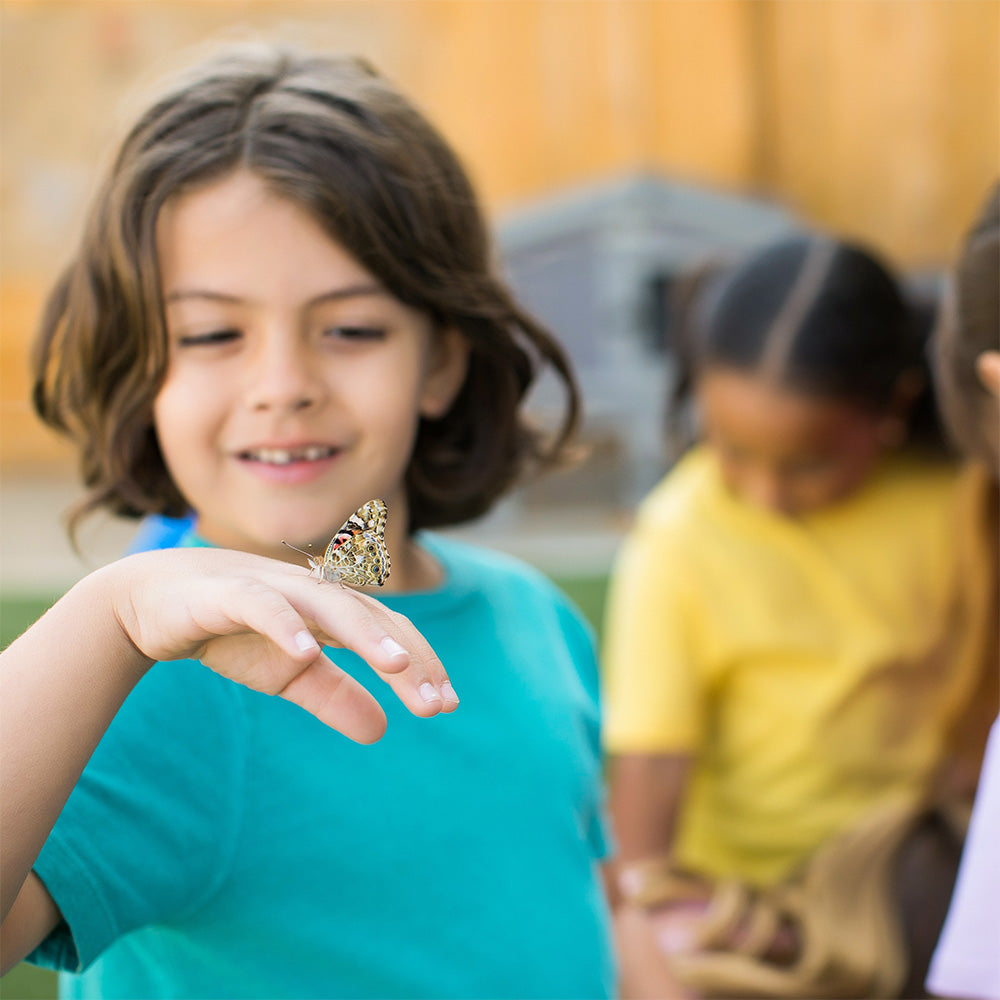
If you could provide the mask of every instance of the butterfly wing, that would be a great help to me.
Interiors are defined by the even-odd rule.
[[[387,506],[381,499],[373,499],[364,504],[346,523],[350,524],[355,519],[360,522],[364,530],[372,531],[379,539],[384,539],[387,517]]]
[[[353,586],[382,586],[389,575],[390,563],[388,552],[383,538],[370,531],[364,531],[342,542],[333,552],[330,559],[324,562],[323,571],[323,579],[336,580]]]
[[[368,502],[351,515],[329,543],[323,560],[321,578],[330,581],[337,581],[357,586],[382,586],[390,573],[390,560],[384,537],[387,514],[387,508],[383,501],[376,499]]]

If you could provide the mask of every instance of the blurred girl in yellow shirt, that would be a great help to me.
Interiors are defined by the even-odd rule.
[[[694,404],[700,439],[643,503],[613,575],[606,629],[606,745],[611,755],[611,804],[619,845],[619,889],[672,956],[670,967],[690,993],[745,996],[897,996],[910,963],[886,888],[895,848],[917,818],[947,757],[951,728],[978,688],[987,630],[984,476],[949,460],[936,424],[922,333],[891,275],[869,252],[822,236],[796,236],[767,247],[728,273],[708,277],[688,303],[673,428]],[[641,973],[630,978],[628,940],[622,948],[626,992],[653,989]],[[827,901],[817,910],[809,896],[821,870],[827,877],[818,894]],[[845,856],[851,877],[838,874]]]

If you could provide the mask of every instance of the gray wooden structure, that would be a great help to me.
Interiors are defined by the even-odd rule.
[[[667,305],[670,286],[677,274],[707,256],[738,255],[801,226],[786,210],[766,203],[683,184],[659,176],[631,176],[563,193],[510,213],[498,224],[498,247],[506,274],[520,300],[558,335],[573,360],[586,399],[584,437],[591,447],[591,458],[577,470],[538,483],[519,493],[519,512],[552,504],[630,510],[666,470],[661,434],[664,403],[671,370],[670,334]],[[542,380],[530,402],[541,417],[553,404],[555,384]]]

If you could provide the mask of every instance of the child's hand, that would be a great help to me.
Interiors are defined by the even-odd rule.
[[[195,658],[222,675],[254,689],[289,699],[353,740],[364,743],[376,742],[385,732],[386,718],[377,701],[356,681],[321,654],[320,644],[349,648],[365,659],[413,713],[422,717],[452,711],[459,704],[443,666],[421,634],[405,617],[389,610],[372,597],[339,585],[315,580],[301,567],[245,553],[218,549],[178,549],[133,555],[99,571],[117,579],[110,590],[114,614],[132,645],[151,660]]]

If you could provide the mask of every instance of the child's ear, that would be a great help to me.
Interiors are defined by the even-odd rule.
[[[447,413],[464,383],[469,363],[470,347],[467,338],[454,327],[435,332],[420,397],[420,416],[429,419],[438,419]]]

